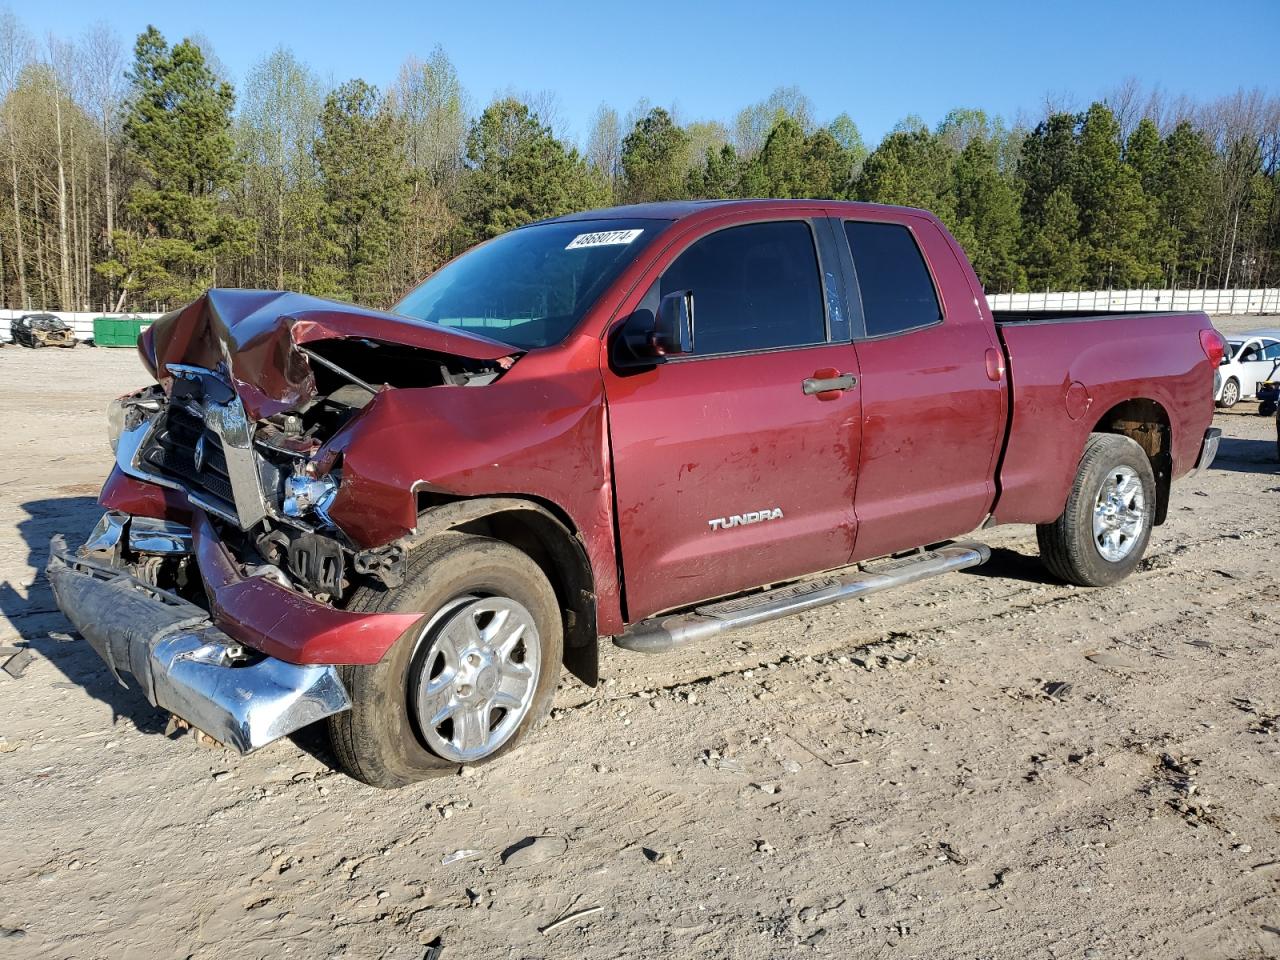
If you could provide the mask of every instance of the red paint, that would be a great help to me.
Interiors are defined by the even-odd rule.
[[[1174,477],[1190,469],[1211,416],[1212,345],[1204,342],[1205,316],[1178,314],[996,327],[968,260],[936,218],[921,211],[836,202],[742,201],[721,204],[665,203],[638,215],[676,221],[639,254],[561,345],[527,352],[488,386],[385,389],[327,443],[318,460],[340,464],[343,482],[330,514],[354,543],[367,547],[388,543],[415,528],[420,492],[432,498],[516,496],[537,500],[561,517],[583,542],[592,568],[602,636],[663,610],[967,533],[992,512],[1000,522],[1043,522],[1060,514],[1087,435],[1110,407],[1141,397],[1159,403],[1172,424]],[[609,338],[680,251],[716,228],[757,220],[826,217],[894,222],[911,228],[932,272],[944,314],[941,323],[894,336],[732,356],[675,358],[648,370],[615,371],[609,361]],[[315,392],[309,366],[295,345],[325,338],[370,337],[488,361],[512,355],[512,347],[415,320],[291,295],[242,291],[217,291],[157,323],[139,345],[152,370],[172,361],[212,365],[228,355],[235,387],[253,417],[285,409]],[[262,578],[243,578],[202,513],[194,512],[198,558],[220,626],[252,647],[293,662],[373,662],[415,621],[413,616],[350,614],[312,601]],[[103,505],[147,515],[181,515],[187,505],[115,472],[102,492]],[[856,388],[808,397],[803,380],[849,373],[857,377]],[[769,517],[718,530],[709,520],[769,512]],[[824,261],[829,283],[839,283],[840,271]]]
[[[98,502],[105,509],[158,519],[170,519],[186,523],[191,509],[184,492],[145,482],[126,475],[116,465],[111,471],[99,495]]]

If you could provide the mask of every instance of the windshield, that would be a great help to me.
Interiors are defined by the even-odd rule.
[[[495,339],[526,350],[560,343],[582,318],[602,292],[670,221],[619,218],[615,219],[538,224],[518,229],[478,246],[434,273],[396,305],[395,312]]]
[[[1226,345],[1222,362],[1224,365],[1232,360],[1243,345],[1243,341],[1228,341]]]

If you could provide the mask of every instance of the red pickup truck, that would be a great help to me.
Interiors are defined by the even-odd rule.
[[[478,246],[436,272],[388,313],[290,293],[216,289],[151,326],[138,347],[155,384],[113,403],[109,418],[117,461],[99,497],[107,512],[82,548],[54,539],[48,573],[61,608],[117,675],[131,673],[149,700],[242,752],[327,717],[336,757],[351,775],[384,788],[508,752],[547,712],[562,667],[594,685],[600,637],[628,650],[650,651],[983,562],[987,548],[951,539],[1000,523],[1035,524],[1048,573],[1077,585],[1107,585],[1131,572],[1167,511],[1171,481],[1211,462],[1217,446],[1211,390],[1224,343],[1203,314],[994,317],[964,253],[936,218],[925,211],[849,203],[768,200],[659,203],[580,213],[523,227]]]

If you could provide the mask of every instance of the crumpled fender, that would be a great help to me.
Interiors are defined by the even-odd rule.
[[[498,381],[482,387],[448,386],[397,389],[380,393],[315,455],[317,462],[340,463],[342,481],[328,515],[355,543],[372,548],[412,534],[418,525],[419,493],[438,494],[443,499],[467,497],[523,497],[554,508],[582,542],[592,568],[602,627],[611,626],[618,610],[618,578],[613,525],[607,411],[598,370],[565,362],[562,358],[530,353]]]

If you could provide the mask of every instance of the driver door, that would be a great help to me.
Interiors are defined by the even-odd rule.
[[[823,262],[838,271],[836,257],[820,258],[819,243],[830,244],[821,211],[788,211],[788,219],[764,220],[755,212],[726,217],[713,228],[691,228],[662,254],[621,316],[643,308],[654,312],[662,294],[689,289],[694,297],[694,352],[646,368],[626,369],[607,362],[604,371],[627,618],[631,623],[661,611],[848,563],[856,528],[852,502],[861,428],[856,355],[847,338],[835,343],[831,330],[843,331],[843,293],[835,272],[824,277]],[[805,380],[841,378],[847,389],[806,393]]]

